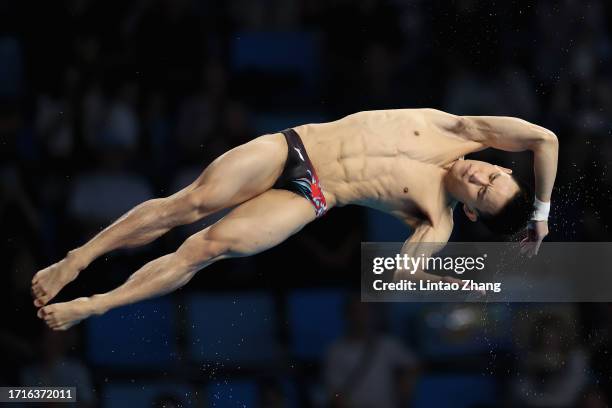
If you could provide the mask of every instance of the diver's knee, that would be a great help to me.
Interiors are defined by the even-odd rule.
[[[189,237],[177,252],[182,260],[191,268],[197,267],[219,259],[229,254],[231,245],[227,241],[216,238],[210,231],[210,227],[201,233]]]

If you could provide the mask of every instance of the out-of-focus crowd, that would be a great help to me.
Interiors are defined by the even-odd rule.
[[[212,159],[229,149],[262,134],[304,123],[332,120],[359,110],[432,107],[458,114],[519,116],[554,130],[560,141],[560,163],[551,222],[551,240],[605,241],[610,239],[612,185],[607,166],[612,160],[612,47],[611,36],[612,6],[602,0],[574,1],[505,2],[486,4],[472,0],[446,1],[302,0],[146,0],[112,3],[96,0],[69,0],[61,2],[5,2],[0,7],[0,220],[4,241],[0,250],[5,279],[0,295],[5,317],[0,334],[3,362],[0,377],[3,384],[79,381],[86,401],[113,406],[103,390],[122,370],[96,370],[86,349],[93,341],[82,328],[65,335],[50,334],[37,323],[29,294],[30,277],[39,269],[55,261],[136,204],[151,198],[168,195],[192,181]],[[423,338],[442,330],[449,343],[464,341],[461,329],[443,331],[433,309],[416,315],[428,324],[392,331],[393,336],[372,335],[355,316],[368,315],[361,305],[346,306],[346,333],[332,344],[326,361],[323,353],[299,363],[300,379],[320,379],[324,392],[312,387],[286,393],[302,403],[347,406],[393,406],[397,397],[419,406],[419,394],[445,385],[444,378],[431,379],[430,373],[448,373],[456,363],[460,374],[473,370],[460,362],[472,352],[435,358],[427,353]],[[502,379],[504,400],[513,406],[604,406],[610,399],[610,312],[606,305],[567,305],[564,313],[513,311],[513,317],[533,328],[513,332],[514,342],[490,375]],[[216,265],[184,289],[188,293],[263,289],[275,299],[279,342],[291,342],[289,289],[357,286],[360,241],[373,240],[393,226],[371,212],[348,207],[325,217],[279,248],[259,256]],[[99,260],[57,299],[101,292],[116,286],[154,254],[167,253],[212,219],[171,233],[145,248],[122,251]],[[512,168],[526,179],[532,176],[529,156],[485,151],[477,156]],[[486,231],[458,217],[452,240],[487,240]],[[259,381],[258,395],[271,407],[284,383]],[[182,396],[159,394],[160,406],[169,406]],[[479,349],[477,371],[493,356]],[[439,307],[460,321],[472,309],[454,311]],[[183,329],[193,323],[178,316],[174,325]],[[280,371],[286,374],[296,355],[290,355]],[[309,310],[319,298],[314,296],[300,306]],[[162,369],[155,378],[175,379]],[[200,381],[191,373],[180,381]],[[448,384],[463,384],[451,376]],[[487,406],[487,399],[471,402]],[[172,298],[180,309],[181,297]]]

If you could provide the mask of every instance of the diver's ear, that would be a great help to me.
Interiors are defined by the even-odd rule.
[[[474,222],[477,221],[478,217],[478,214],[468,206],[465,203],[463,206],[463,209],[466,215],[470,221]]]
[[[496,165],[496,167],[497,167],[501,170],[507,174],[512,174],[512,170],[508,168],[506,168],[502,166]]]

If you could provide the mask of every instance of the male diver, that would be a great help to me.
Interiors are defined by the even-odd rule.
[[[149,200],[135,207],[82,246],[70,251],[64,259],[38,272],[32,280],[32,291],[39,316],[54,330],[65,330],[87,317],[104,313],[110,309],[168,293],[186,284],[198,271],[219,260],[252,255],[274,247],[334,207],[354,204],[378,209],[400,218],[415,231],[405,243],[446,243],[453,228],[453,209],[459,201],[466,216],[472,221],[480,220],[496,233],[511,234],[527,227],[527,237],[521,243],[523,251],[533,256],[548,233],[547,217],[557,168],[558,142],[554,132],[520,119],[510,117],[458,116],[433,109],[400,109],[358,112],[333,122],[303,125],[277,133],[264,135],[226,152],[211,163],[193,183],[171,196]],[[134,273],[124,284],[109,292],[62,303],[48,304],[65,285],[71,281],[96,258],[114,249],[145,245],[174,227],[194,222],[220,210],[235,206],[225,217],[188,238],[176,251],[153,260]],[[465,155],[489,147],[511,152],[530,150],[534,154],[535,198],[513,177],[512,170],[481,161],[463,160]],[[420,270],[411,279],[436,278]],[[424,251],[416,245],[405,245],[404,252]]]

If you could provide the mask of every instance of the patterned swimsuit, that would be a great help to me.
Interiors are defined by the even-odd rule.
[[[322,216],[327,210],[326,200],[322,192],[321,185],[301,139],[295,130],[288,129],[281,132],[285,137],[288,145],[288,154],[284,169],[272,188],[291,191],[306,198],[313,205],[317,217]]]

